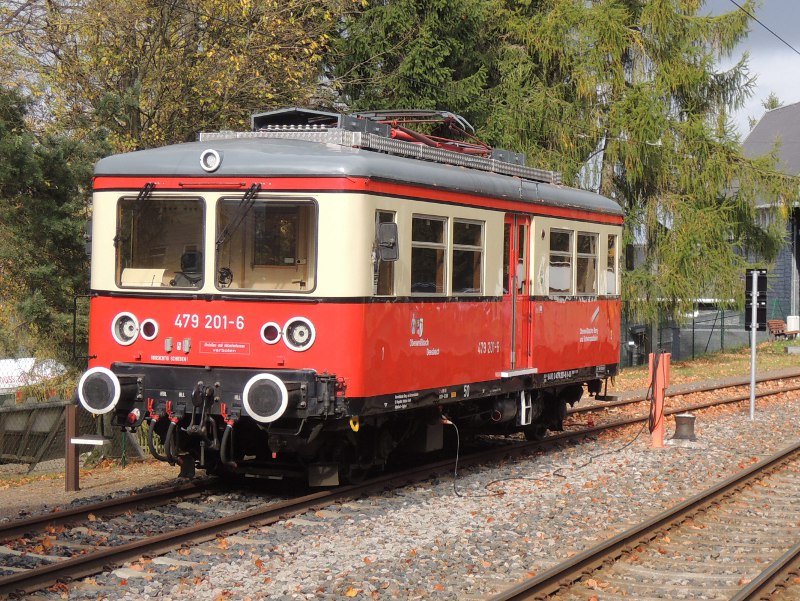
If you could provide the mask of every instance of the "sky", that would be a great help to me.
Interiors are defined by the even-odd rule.
[[[787,46],[758,23],[751,20],[750,33],[738,46],[731,57],[723,61],[722,68],[736,63],[745,52],[749,52],[749,68],[751,76],[756,76],[754,93],[742,110],[735,114],[734,119],[743,140],[749,131],[748,117],[759,119],[765,112],[762,103],[773,91],[784,105],[800,102],[800,55]],[[800,52],[800,0],[761,0],[754,14],[762,23]],[[729,0],[707,0],[699,14],[717,14],[739,9]],[[743,5],[743,0],[736,0],[737,4]]]

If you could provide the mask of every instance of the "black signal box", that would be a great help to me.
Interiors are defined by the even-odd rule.
[[[752,330],[752,310],[754,301],[756,305],[756,331],[766,331],[767,327],[767,269],[747,269],[745,280],[745,330]],[[756,282],[756,289],[754,294],[753,287],[753,272],[757,273]]]

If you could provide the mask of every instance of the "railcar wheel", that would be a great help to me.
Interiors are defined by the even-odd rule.
[[[522,430],[527,441],[541,441],[546,437],[547,433],[547,427],[542,424],[534,424]]]

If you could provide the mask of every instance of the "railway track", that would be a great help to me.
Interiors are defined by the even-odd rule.
[[[0,555],[28,558],[0,575],[0,597],[34,591],[59,582],[65,582],[90,575],[138,557],[163,553],[187,544],[194,544],[246,529],[254,525],[268,525],[329,504],[355,498],[373,491],[424,480],[432,476],[452,472],[456,463],[452,458],[373,479],[362,484],[321,491],[287,500],[279,498],[265,504],[261,498],[255,506],[242,511],[228,511],[229,515],[219,516],[207,510],[209,504],[197,499],[201,495],[214,492],[214,488],[206,482],[146,493],[9,523],[0,528]],[[133,524],[133,516],[155,510],[151,507],[171,502],[176,495],[190,499],[179,520],[173,515],[167,519],[173,528],[167,532],[135,533],[135,527],[128,528],[127,538],[110,544],[105,530],[100,527],[103,516],[121,515]],[[605,430],[641,423],[647,420],[647,415],[637,415],[607,422],[598,426],[554,434],[543,441],[521,442],[482,450],[460,458],[460,466],[520,455],[570,439],[576,439]],[[748,395],[669,409],[668,414],[749,399]],[[586,408],[582,411],[606,411],[612,407],[641,401],[633,399],[627,402],[607,403]],[[75,542],[75,534],[85,536],[87,531],[93,535],[100,531],[100,542]],[[759,393],[763,396],[799,389],[798,385]],[[179,528],[173,527],[187,520],[187,514],[197,523]],[[16,547],[8,545],[10,540],[24,535],[22,542],[17,540]],[[226,501],[227,507],[236,506]]]
[[[796,574],[799,553],[796,501],[800,492],[800,443],[796,443],[713,487],[572,558],[493,597],[490,601],[518,601],[538,599],[569,601],[636,599],[642,601],[673,599],[720,599],[741,601],[763,599],[794,599],[798,596],[779,597],[774,595],[787,593],[783,586]]]

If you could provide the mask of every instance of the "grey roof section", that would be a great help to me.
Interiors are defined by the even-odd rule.
[[[432,188],[511,200],[522,200],[536,204],[572,208],[622,216],[624,212],[616,202],[591,192],[566,187],[528,181],[515,177],[484,172],[462,167],[388,155],[372,151],[339,145],[288,139],[254,139],[218,140],[181,144],[111,156],[98,161],[94,175],[101,176],[184,177],[205,178],[212,182],[216,179],[228,177],[334,177],[351,176],[419,185]],[[209,148],[217,151],[222,158],[219,169],[209,174],[200,167],[200,154]]]
[[[764,155],[772,151],[777,141],[780,160],[778,166],[779,170],[789,175],[800,175],[800,102],[789,105],[767,111],[748,135],[743,144],[743,152],[746,157],[753,158]]]

